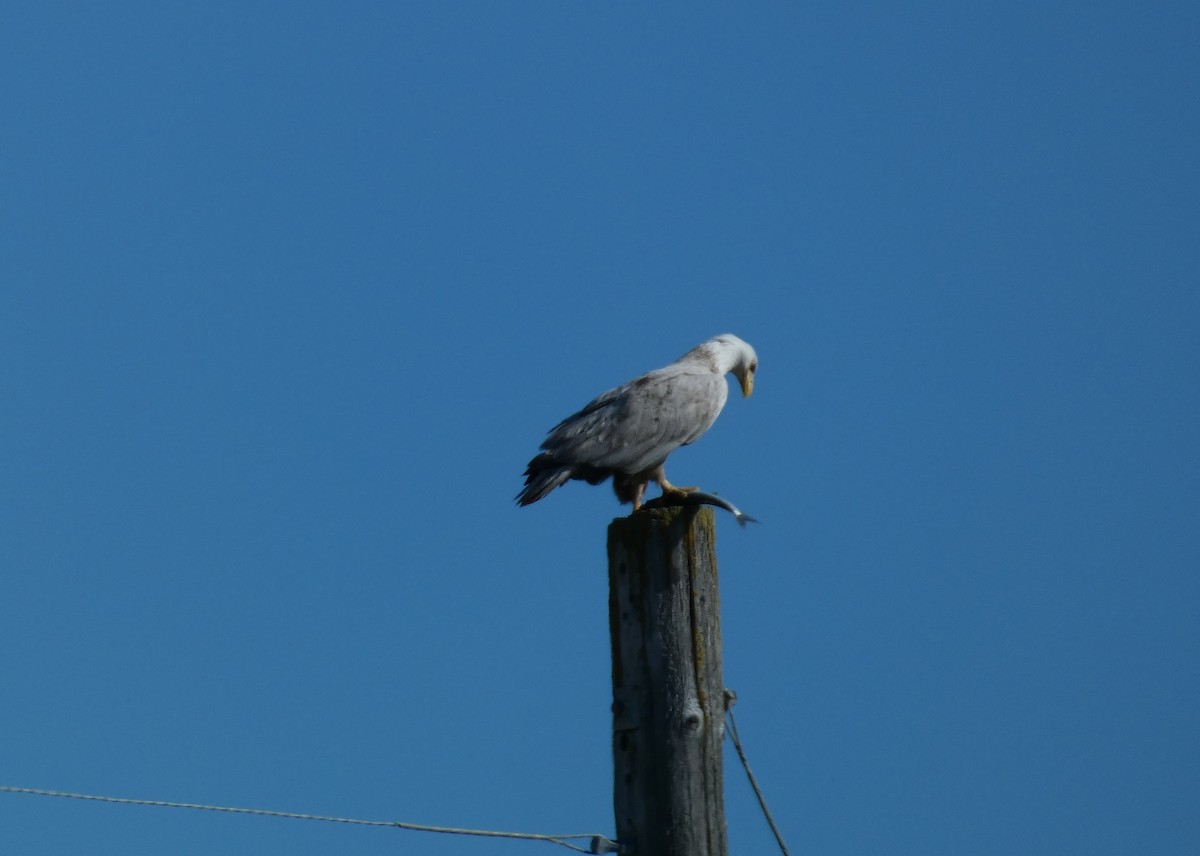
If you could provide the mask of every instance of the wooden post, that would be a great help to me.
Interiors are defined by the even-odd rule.
[[[614,806],[618,842],[628,856],[728,856],[724,813],[722,747],[725,711],[713,509],[705,507],[647,509],[613,521],[608,530],[613,689]]]

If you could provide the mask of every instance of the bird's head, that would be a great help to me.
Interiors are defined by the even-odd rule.
[[[732,372],[739,382],[744,397],[750,396],[753,391],[758,364],[757,355],[753,347],[743,340],[732,334],[723,334],[708,341],[705,345],[711,345],[717,359],[718,366],[722,372]]]

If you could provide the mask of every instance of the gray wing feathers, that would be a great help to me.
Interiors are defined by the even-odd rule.
[[[554,428],[541,447],[557,464],[577,464],[629,473],[638,472],[657,466],[677,447],[691,443],[710,427],[725,403],[727,387],[724,377],[709,370],[673,366],[643,376],[604,394]]]

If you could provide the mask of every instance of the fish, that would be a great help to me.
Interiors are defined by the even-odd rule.
[[[693,490],[683,494],[673,493],[658,497],[645,503],[643,507],[656,508],[702,505],[709,505],[723,509],[731,513],[740,526],[744,527],[748,522],[759,523],[757,519],[743,512],[731,502],[715,494],[697,490]]]

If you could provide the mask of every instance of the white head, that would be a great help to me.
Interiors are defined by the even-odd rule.
[[[757,354],[751,345],[733,334],[723,334],[703,342],[696,350],[702,349],[713,355],[717,369],[723,374],[731,371],[738,380],[745,398],[753,392],[755,376],[758,366]]]

